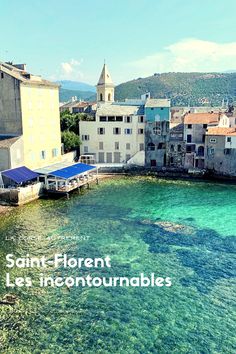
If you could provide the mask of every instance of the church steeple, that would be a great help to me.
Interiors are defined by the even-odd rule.
[[[104,64],[98,83],[96,87],[97,87],[97,102],[100,103],[110,103],[114,102],[114,85],[112,81],[111,76],[109,72],[106,64],[104,62]]]

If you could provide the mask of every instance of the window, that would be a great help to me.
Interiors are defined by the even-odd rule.
[[[139,150],[142,151],[144,150],[144,145],[145,144],[141,143],[139,145]]]
[[[207,124],[203,124],[203,128],[206,129],[208,125]]]
[[[159,143],[157,148],[158,150],[163,149],[165,148],[165,144],[163,143]]]
[[[42,150],[41,153],[41,159],[44,159],[42,160],[46,159],[46,150]]]
[[[155,149],[155,144],[153,143],[148,143],[147,146],[147,150],[152,151],[156,150]]]
[[[138,134],[144,134],[144,129],[138,129]]]
[[[225,150],[224,148],[224,153],[225,155],[229,155],[231,152],[231,150],[226,148]]]
[[[192,129],[192,124],[188,124],[187,127],[188,129]]]
[[[210,138],[210,143],[216,143],[216,139],[214,138]]]
[[[103,96],[101,92],[100,97],[100,101],[103,101]]]
[[[82,141],[88,141],[89,139],[89,135],[82,135]]]
[[[126,117],[125,118],[125,122],[128,123],[132,123],[132,117],[128,116]]]
[[[154,127],[153,130],[153,134],[157,135],[161,135],[161,132],[160,127]]]
[[[99,150],[103,150],[104,149],[104,145],[103,142],[99,142]]]
[[[170,148],[170,149],[173,153],[174,149],[174,145],[171,145]]]
[[[170,157],[170,163],[173,164],[174,162],[174,158],[172,157]]]
[[[114,128],[113,129],[113,134],[116,135],[122,134],[121,133],[121,128],[116,127]]]
[[[111,122],[115,121],[115,116],[108,116],[108,121]]]
[[[130,150],[130,143],[126,143],[126,150]]]
[[[177,149],[179,153],[180,151],[181,153],[181,145],[178,145]]]
[[[104,152],[100,152],[99,151],[98,156],[99,163],[104,163],[105,161],[105,159]]]
[[[123,121],[123,117],[121,116],[116,116],[116,121],[121,121],[122,122]]]
[[[202,142],[205,143],[205,135],[203,135],[202,138]]]
[[[105,133],[105,128],[98,128],[98,134],[100,135],[104,135]]]
[[[88,153],[88,146],[84,146],[84,153]]]
[[[202,156],[200,157],[204,156],[204,147],[203,146],[199,146],[198,149],[198,156]]]
[[[4,77],[4,73],[2,71],[1,73],[1,79],[5,78]]]
[[[231,143],[231,137],[227,137],[227,142]]]
[[[208,151],[209,155],[213,156],[214,154],[214,148],[210,148]]]
[[[124,133],[127,135],[131,135],[132,133],[132,129],[128,128],[126,128],[125,130],[124,128]]]
[[[187,143],[191,143],[192,141],[192,135],[187,135]]]
[[[119,150],[119,142],[115,142],[115,150]]]
[[[112,163],[112,153],[111,152],[107,152],[106,154],[106,158],[107,162],[106,160],[107,163]]]
[[[57,157],[58,155],[58,149],[57,148],[53,148],[52,151],[52,157]]]
[[[138,122],[141,123],[145,122],[144,121],[144,117],[143,116],[139,116],[138,118]]]
[[[120,159],[121,161],[121,156],[120,152],[114,152],[114,163],[120,163],[121,162]]]
[[[100,122],[103,122],[107,120],[107,117],[105,116],[100,116],[99,118]]]
[[[108,97],[108,101],[111,101],[111,94],[109,92]]]

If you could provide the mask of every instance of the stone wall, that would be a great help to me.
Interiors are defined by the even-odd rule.
[[[39,183],[34,184],[24,187],[17,188],[13,189],[0,189],[0,204],[4,205],[8,204],[9,205],[22,205],[30,202],[37,199],[41,196],[43,195],[43,183],[39,182]]]

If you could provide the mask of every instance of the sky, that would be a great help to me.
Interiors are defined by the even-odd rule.
[[[11,61],[19,63],[26,63],[28,70],[51,80],[71,80],[84,82],[95,85],[98,80],[105,59],[115,85],[136,78],[149,76],[155,73],[179,71],[183,72],[200,71],[204,72],[236,70],[236,0],[80,0],[10,0],[1,0],[0,23],[1,34],[0,47],[0,61]]]

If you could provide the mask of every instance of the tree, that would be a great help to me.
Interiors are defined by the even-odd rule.
[[[69,152],[69,151],[77,149],[81,143],[80,138],[78,135],[71,131],[67,131],[69,130],[62,132],[62,142],[64,145],[65,152]]]

